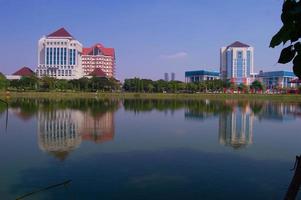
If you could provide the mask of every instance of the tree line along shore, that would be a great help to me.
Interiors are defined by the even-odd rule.
[[[267,89],[260,81],[255,81],[250,85],[239,84],[239,85],[227,81],[219,80],[211,80],[194,83],[187,83],[180,81],[171,81],[144,79],[137,78],[125,79],[122,85],[118,80],[113,78],[99,77],[95,77],[89,78],[85,77],[80,79],[68,80],[57,79],[50,77],[39,78],[35,76],[23,77],[17,80],[7,80],[5,76],[0,73],[0,91],[21,92],[71,92],[119,92],[152,93],[179,93],[183,94],[194,93],[229,93],[233,94],[238,93],[248,94],[252,93],[263,94],[267,93],[272,94],[297,93],[301,93],[301,87],[295,88],[284,88],[276,87]]]

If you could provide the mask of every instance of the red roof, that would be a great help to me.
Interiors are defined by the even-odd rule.
[[[13,74],[13,75],[24,76],[30,76],[34,75],[34,73],[31,69],[27,67],[24,67],[20,69],[14,73]]]
[[[99,68],[95,68],[94,71],[89,74],[89,76],[102,77],[106,77],[106,74],[102,71],[103,70]]]
[[[114,48],[107,48],[102,45],[103,44],[97,43],[99,44],[96,44],[93,46],[89,48],[83,48],[82,54],[85,55],[91,55],[93,54],[93,50],[94,48],[98,48],[102,53],[103,54],[106,56],[110,56],[115,57],[115,52]]]
[[[297,78],[292,80],[288,83],[301,83],[301,79]]]
[[[56,31],[48,35],[48,37],[69,37],[73,38],[73,37],[69,32],[64,29],[66,28],[61,28]]]
[[[232,47],[236,47],[240,48],[245,47],[251,47],[249,45],[242,43],[238,41],[237,41],[233,43],[228,46],[227,48]]]

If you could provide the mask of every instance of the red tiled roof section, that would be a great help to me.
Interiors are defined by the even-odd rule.
[[[24,67],[20,69],[14,73],[13,74],[13,75],[24,76],[30,76],[34,75],[34,73],[31,69],[27,67]]]
[[[301,83],[301,79],[297,78],[295,79],[294,79],[288,82],[291,83]]]
[[[228,46],[227,48],[232,47],[236,47],[240,48],[245,47],[251,47],[249,45],[242,43],[238,41],[237,41],[233,43]]]
[[[94,71],[89,74],[90,76],[101,77],[106,77],[106,75],[103,71],[103,70],[99,68],[95,68]]]
[[[89,48],[83,48],[82,54],[84,55],[88,55],[91,54],[94,48],[98,48],[105,56],[110,56],[115,57],[115,52],[114,48],[107,48],[102,45],[103,44],[97,43],[99,44],[96,44],[93,46]]]
[[[68,31],[67,32],[65,28],[61,28],[56,31],[48,35],[48,37],[69,37],[73,38],[73,37]]]

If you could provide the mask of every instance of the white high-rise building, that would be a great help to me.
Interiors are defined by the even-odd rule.
[[[220,51],[220,73],[221,79],[225,80],[229,80],[234,83],[239,84],[244,84],[249,85],[252,81],[253,80],[251,76],[252,73],[253,75],[254,67],[254,51],[253,47],[250,46],[237,41],[226,47],[222,47]]]
[[[83,76],[82,61],[81,57],[82,51],[82,44],[63,28],[62,28],[48,35],[41,38],[38,43],[38,66],[36,70],[37,77],[47,76],[59,79],[67,79],[67,80],[80,78]]]

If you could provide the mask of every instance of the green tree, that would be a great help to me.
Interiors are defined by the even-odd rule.
[[[20,88],[26,90],[33,90],[37,89],[38,85],[38,81],[39,79],[35,76],[23,76],[25,77],[21,77],[21,78],[18,82],[18,88]]]
[[[9,84],[9,83],[5,76],[0,72],[0,90],[4,90],[7,89],[7,88]]]
[[[282,50],[278,63],[286,64],[293,60],[293,70],[296,76],[301,77],[301,45],[300,41],[298,41],[301,37],[301,0],[285,0],[282,9],[281,20],[283,24],[281,28],[273,37],[270,43],[270,47],[274,48],[282,43],[285,45],[290,40],[290,45]]]
[[[250,87],[252,89],[256,91],[263,90],[264,90],[264,86],[263,85],[260,81],[256,80],[253,82],[252,83]]]
[[[42,77],[39,81],[39,86],[42,91],[49,91],[55,89],[55,85],[56,79],[51,77],[45,76],[46,77]]]

